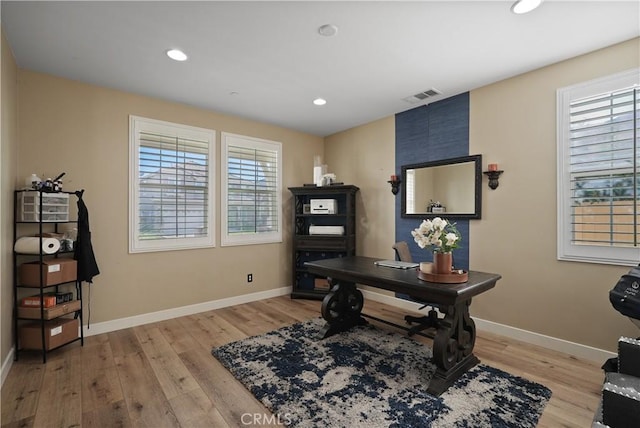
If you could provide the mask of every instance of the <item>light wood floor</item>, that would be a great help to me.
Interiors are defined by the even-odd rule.
[[[14,363],[2,389],[1,410],[2,427],[123,427],[136,426],[159,427],[247,427],[247,415],[271,415],[210,353],[213,347],[253,335],[258,335],[295,322],[319,316],[320,302],[279,297],[262,301],[203,313],[85,338],[85,344],[82,348],[78,342],[49,354],[47,365],[42,365],[40,356],[22,353],[20,360]],[[599,400],[603,376],[598,364],[580,360],[557,352],[497,336],[479,332],[475,352],[483,363],[543,384],[554,392],[539,423],[541,427],[589,427]],[[364,313],[401,323],[405,313],[395,308],[367,300]],[[383,328],[394,329],[383,324],[379,324]],[[429,344],[429,339],[417,338]]]

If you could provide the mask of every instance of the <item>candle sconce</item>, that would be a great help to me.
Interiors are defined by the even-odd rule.
[[[488,184],[491,189],[494,190],[499,186],[499,176],[505,171],[501,170],[489,170],[489,171],[482,172],[489,177],[489,182]]]
[[[397,175],[392,175],[390,180],[386,182],[390,183],[391,187],[391,191],[393,195],[397,194],[399,190],[399,187],[402,181],[401,180]]]

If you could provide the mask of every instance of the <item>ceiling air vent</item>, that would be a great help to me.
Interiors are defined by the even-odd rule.
[[[432,88],[408,97],[404,98],[404,101],[411,103],[418,103],[424,101],[424,100],[441,94],[441,92],[434,88]]]

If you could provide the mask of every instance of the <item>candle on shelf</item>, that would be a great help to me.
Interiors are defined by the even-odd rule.
[[[391,175],[390,180],[390,181],[394,182],[398,180],[398,176],[396,175]]]
[[[491,171],[497,171],[498,169],[498,164],[496,163],[492,163],[488,164],[488,170]]]

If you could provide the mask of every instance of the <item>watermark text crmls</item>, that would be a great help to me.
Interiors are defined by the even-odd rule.
[[[292,421],[291,415],[287,413],[283,414],[246,413],[241,414],[241,421],[242,425],[253,425],[257,426],[272,425],[290,425]]]

